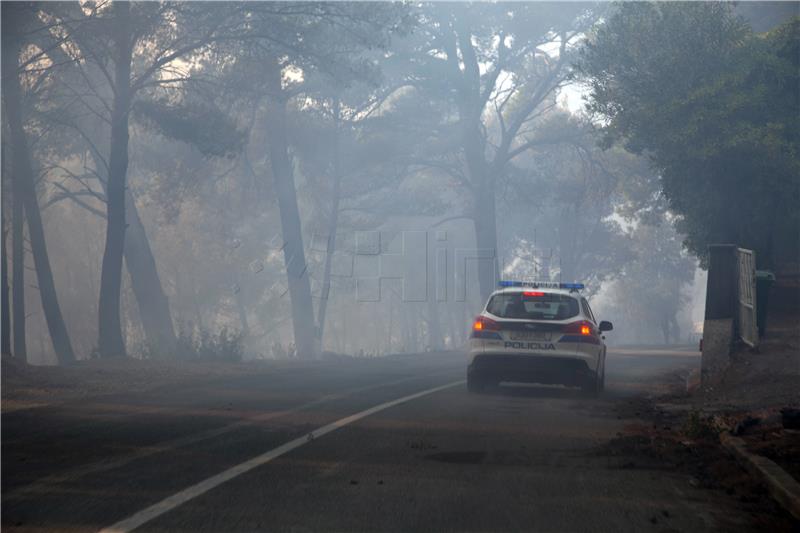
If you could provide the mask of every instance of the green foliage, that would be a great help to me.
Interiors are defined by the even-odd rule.
[[[610,291],[613,295],[612,312],[621,316],[630,330],[637,331],[640,337],[630,340],[650,342],[661,339],[666,345],[681,339],[681,331],[676,317],[688,299],[684,289],[692,282],[696,264],[681,248],[680,236],[676,233],[671,220],[662,215],[660,220],[651,220],[652,223],[637,222],[631,230],[629,243],[632,256],[618,271]]]
[[[692,439],[704,439],[717,440],[719,437],[719,430],[715,428],[711,421],[710,417],[703,417],[700,412],[696,410],[692,410],[684,422],[682,429],[683,434]]]
[[[702,259],[708,243],[731,242],[757,250],[760,264],[770,265],[774,258],[797,253],[797,229],[800,224],[800,168],[797,121],[800,116],[800,56],[798,49],[800,23],[795,20],[765,35],[753,34],[745,22],[735,16],[729,3],[635,3],[618,4],[612,16],[597,28],[584,49],[578,67],[588,79],[592,92],[589,110],[604,121],[607,145],[618,141],[635,153],[646,153],[660,174],[664,195],[671,210],[681,216],[677,228],[686,235],[685,246]]]
[[[196,332],[180,328],[178,338],[178,344],[175,355],[180,358],[214,360],[233,362],[241,360],[243,355],[242,334],[238,332],[231,332],[225,326],[216,334],[200,327]]]
[[[184,142],[196,148],[205,156],[224,157],[231,157],[240,152],[244,144],[246,136],[237,126],[236,122],[216,107],[207,103],[182,103],[174,104],[161,100],[141,100],[133,106],[137,118],[166,137]]]
[[[587,122],[564,111],[553,111],[544,116],[530,134],[530,138],[548,140],[518,159],[499,195],[499,201],[505,215],[499,220],[500,234],[508,241],[502,248],[512,250],[514,256],[526,259],[520,263],[531,272],[514,267],[514,275],[525,277],[558,276],[564,281],[577,279],[587,284],[590,292],[596,291],[602,282],[617,272],[631,259],[630,244],[618,220],[612,216],[622,200],[621,192],[628,182],[635,181],[630,168],[637,168],[629,160],[637,158],[617,151],[604,151],[597,146],[597,134]]]
[[[166,353],[146,343],[141,344],[135,351],[142,359],[178,358],[183,359],[228,362],[238,362],[242,360],[244,351],[242,333],[229,331],[226,327],[221,328],[216,334],[202,327],[196,328],[181,326],[178,333],[176,345],[171,353]]]
[[[287,359],[294,358],[297,356],[295,347],[293,343],[289,343],[285,345],[277,341],[274,341],[270,348],[272,358],[277,359]]]
[[[599,144],[601,133],[584,119],[562,111],[552,111],[540,119],[529,138],[552,140],[553,144],[544,143],[518,159],[515,171],[511,172],[500,199],[504,215],[500,220],[501,233],[516,260],[507,266],[506,274],[511,277],[577,280],[587,284],[586,294],[591,295],[600,290],[598,309],[608,318],[626,325],[614,333],[614,341],[624,337],[627,342],[673,342],[680,338],[678,315],[687,301],[686,288],[693,280],[695,261],[682,251],[680,239],[674,228],[675,217],[669,214],[659,190],[659,180],[644,157],[637,156],[617,146],[603,151]]]

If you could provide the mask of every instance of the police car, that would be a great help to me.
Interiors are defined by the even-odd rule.
[[[474,320],[471,333],[467,385],[469,392],[480,392],[488,386],[504,382],[521,382],[578,386],[591,395],[598,395],[604,388],[606,349],[603,332],[613,330],[613,325],[606,321],[597,322],[586,299],[579,292],[585,285],[578,283],[500,281],[500,289],[492,293],[483,311]]]

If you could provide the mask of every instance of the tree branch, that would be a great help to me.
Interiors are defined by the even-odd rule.
[[[505,45],[505,33],[501,32],[499,36],[498,53],[497,59],[491,72],[487,74],[485,85],[482,93],[480,96],[480,107],[483,108],[489,100],[493,91],[498,78],[500,74],[505,66],[508,49]]]
[[[47,202],[42,205],[41,209],[44,210],[53,205],[65,199],[70,199],[78,205],[93,214],[103,219],[106,219],[106,213],[88,204],[79,197],[84,196],[89,196],[94,197],[96,196],[88,191],[71,191],[59,183],[54,183],[55,186],[62,190],[62,193],[52,196]]]

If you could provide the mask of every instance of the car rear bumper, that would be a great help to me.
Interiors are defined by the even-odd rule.
[[[586,360],[581,358],[559,357],[506,354],[480,354],[475,356],[468,368],[468,374],[489,382],[499,382],[503,381],[580,386],[596,375],[589,367]]]

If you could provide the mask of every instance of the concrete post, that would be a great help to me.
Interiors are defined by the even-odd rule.
[[[737,246],[732,244],[709,245],[709,268],[708,273],[702,356],[701,361],[701,386],[705,391],[718,383],[729,364],[734,331],[735,318],[737,311],[737,288],[738,279]]]
[[[708,272],[705,315],[705,320],[728,319],[734,319],[737,311],[737,290],[738,284],[737,259],[736,254],[737,246],[730,244],[709,245],[709,268]]]

